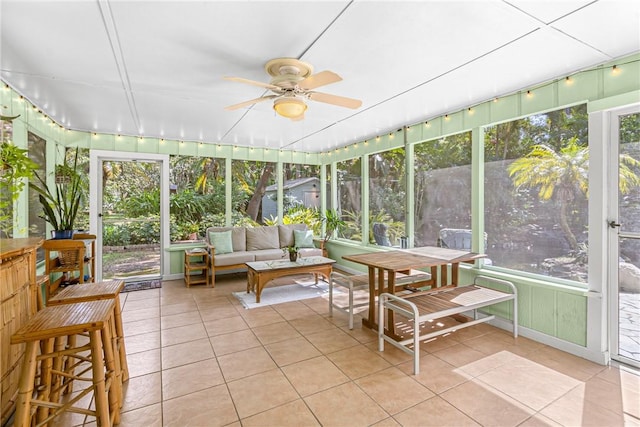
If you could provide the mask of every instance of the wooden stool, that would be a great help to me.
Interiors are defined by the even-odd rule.
[[[65,288],[47,302],[50,306],[73,303],[111,299],[115,300],[114,311],[114,320],[115,332],[113,335],[115,344],[113,349],[119,353],[119,363],[122,375],[122,381],[126,382],[129,378],[128,366],[126,354],[124,333],[123,331],[121,309],[119,295],[125,284],[123,280],[110,280],[96,283],[70,286]]]
[[[27,343],[20,377],[14,426],[29,427],[35,414],[36,425],[43,425],[65,412],[73,412],[96,417],[96,425],[101,426],[109,426],[119,423],[122,400],[122,385],[118,376],[112,343],[110,322],[114,314],[114,300],[103,300],[47,307],[37,313],[11,337],[11,344]],[[60,390],[67,381],[90,381],[91,385],[65,403],[60,403],[58,399]],[[74,372],[68,373],[61,369],[62,358],[77,358],[90,364],[92,375],[88,378]],[[89,343],[79,346],[65,348],[65,337],[86,333],[89,337]],[[95,410],[72,405],[91,392],[95,401]],[[42,354],[36,354],[39,347]]]

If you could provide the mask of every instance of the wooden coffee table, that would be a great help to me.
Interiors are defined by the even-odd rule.
[[[260,299],[261,293],[267,283],[273,279],[285,276],[302,274],[306,273],[315,274],[316,284],[318,280],[318,275],[322,275],[328,283],[332,270],[332,266],[336,260],[318,256],[312,257],[303,257],[294,262],[286,260],[261,261],[249,262],[246,263],[248,270],[247,279],[247,293],[254,291],[256,295],[256,303],[260,303]]]

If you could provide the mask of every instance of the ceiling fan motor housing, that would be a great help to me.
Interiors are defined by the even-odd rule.
[[[227,110],[234,110],[250,106],[266,100],[274,100],[273,107],[278,114],[296,121],[304,119],[304,113],[307,108],[305,100],[312,100],[353,109],[358,108],[362,105],[362,101],[345,97],[314,91],[318,87],[341,81],[341,77],[332,71],[326,70],[313,75],[313,67],[309,64],[294,58],[277,58],[266,62],[265,71],[272,77],[269,84],[237,77],[224,77],[226,79],[269,89],[273,94],[246,101],[226,107]]]

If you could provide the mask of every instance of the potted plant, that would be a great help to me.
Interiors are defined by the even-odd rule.
[[[326,209],[324,217],[323,215],[322,220],[325,224],[325,233],[321,242],[321,249],[323,250],[323,254],[326,254],[326,242],[331,239],[334,235],[336,231],[341,231],[346,225],[345,221],[342,220],[339,213],[334,209]]]
[[[10,208],[17,199],[25,184],[25,180],[31,178],[39,166],[28,157],[28,150],[22,149],[7,141],[3,141],[0,146],[0,192],[3,196],[0,199],[0,224],[2,224],[0,231],[4,235],[8,235],[8,232],[12,226],[12,211]]]
[[[284,249],[283,250],[283,251],[286,255],[288,253],[290,261],[294,262],[297,260],[299,248],[293,245],[282,248]]]
[[[39,183],[30,183],[31,188],[39,193],[39,200],[43,208],[43,219],[51,224],[53,228],[52,236],[54,239],[65,238],[71,238],[73,233],[76,218],[83,200],[82,179],[77,170],[77,158],[78,151],[77,148],[72,166],[67,162],[66,157],[63,164],[56,166],[56,178],[53,191],[48,187],[45,180],[36,172],[35,175]]]
[[[198,240],[199,224],[196,222],[190,222],[185,225],[185,237],[189,240]]]

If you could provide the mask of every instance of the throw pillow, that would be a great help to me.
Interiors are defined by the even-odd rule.
[[[232,230],[221,232],[209,232],[209,239],[210,243],[214,246],[214,254],[222,254],[229,253],[233,252],[232,237]]]
[[[294,230],[294,236],[295,246],[299,248],[314,248],[313,237],[313,232],[310,230]]]

